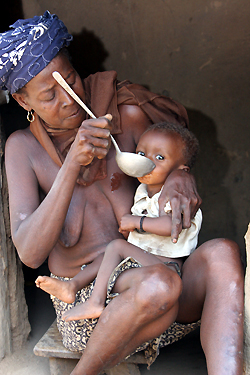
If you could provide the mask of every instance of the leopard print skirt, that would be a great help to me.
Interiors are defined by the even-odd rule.
[[[95,280],[86,287],[85,287],[76,294],[76,298],[74,302],[70,304],[63,302],[54,296],[51,297],[56,313],[58,330],[62,335],[64,346],[70,350],[73,351],[83,352],[94,328],[99,320],[97,319],[89,319],[65,322],[61,317],[64,312],[86,301],[90,296],[94,286]],[[200,326],[200,321],[189,324],[182,324],[174,322],[167,330],[158,337],[150,341],[143,344],[137,348],[135,352],[144,351],[145,357],[149,367],[154,362],[159,353],[159,349],[175,342],[179,340],[195,329]],[[114,270],[110,277],[107,289],[107,295],[106,306],[118,295],[111,292],[116,280],[120,273],[128,269],[141,267],[141,264],[132,258],[125,258]],[[51,274],[51,277],[61,280],[66,281],[71,279],[64,277],[59,277]],[[84,269],[86,265],[81,268]]]

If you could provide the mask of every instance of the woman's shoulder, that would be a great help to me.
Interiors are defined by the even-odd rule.
[[[10,144],[22,141],[22,142],[26,140],[30,142],[31,140],[36,141],[35,137],[34,136],[31,132],[29,126],[28,127],[24,129],[20,129],[15,131],[7,138],[6,145],[10,143]]]
[[[26,127],[28,128],[22,129],[17,130],[12,133],[11,134],[7,139],[6,144],[8,143],[17,142],[20,140],[24,140],[26,138],[30,136],[32,136],[32,134],[29,128],[30,127]]]
[[[137,146],[140,137],[142,133],[146,130],[151,123],[149,119],[139,106],[127,104],[121,104],[118,108],[120,114],[121,122],[121,127],[126,137],[129,131],[133,136],[133,140]]]
[[[7,138],[5,146],[5,154],[7,158],[9,154],[10,155],[14,155],[19,154],[21,155],[24,152],[31,152],[31,150],[36,148],[38,143],[38,142],[30,130],[28,126],[27,128],[18,130],[14,132]]]

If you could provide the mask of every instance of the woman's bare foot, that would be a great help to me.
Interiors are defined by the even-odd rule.
[[[94,319],[99,317],[104,309],[104,306],[99,304],[94,304],[89,300],[84,303],[82,303],[65,312],[62,316],[62,318],[66,321],[76,320],[89,319]]]
[[[68,303],[72,303],[75,301],[76,293],[73,284],[70,279],[69,281],[64,281],[60,280],[46,276],[39,276],[36,280],[35,282],[37,287],[52,295],[53,295],[62,301]]]

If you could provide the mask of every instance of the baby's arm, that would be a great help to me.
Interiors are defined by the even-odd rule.
[[[143,220],[142,227],[144,231],[149,233],[156,234],[162,236],[171,236],[172,220],[172,215],[171,213],[167,213],[166,215],[154,218],[146,217]],[[127,214],[129,215],[124,215],[121,220],[120,225],[119,231],[122,233],[125,231],[132,231],[136,229],[140,230],[140,223],[142,216],[137,216],[131,215]]]

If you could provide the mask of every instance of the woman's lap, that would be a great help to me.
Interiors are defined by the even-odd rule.
[[[57,317],[57,323],[58,329],[62,335],[64,346],[70,350],[82,352],[85,348],[89,338],[99,319],[90,319],[66,322],[61,318],[63,313],[75,306],[86,301],[91,295],[94,284],[93,282],[78,292],[74,303],[70,304],[61,301],[55,297],[51,296]],[[151,365],[154,361],[159,353],[159,349],[181,339],[187,334],[197,328],[200,324],[200,322],[188,324],[173,323],[163,334],[147,343],[142,344],[136,351],[136,352],[144,350],[145,355],[148,365]],[[117,293],[113,294],[111,292],[114,284],[119,274],[128,269],[141,267],[141,264],[131,258],[128,258],[119,264],[115,269],[110,278],[107,293],[108,297],[106,303],[109,304],[113,298],[117,296]],[[64,278],[51,275],[53,277],[63,280],[69,280],[69,278]]]

